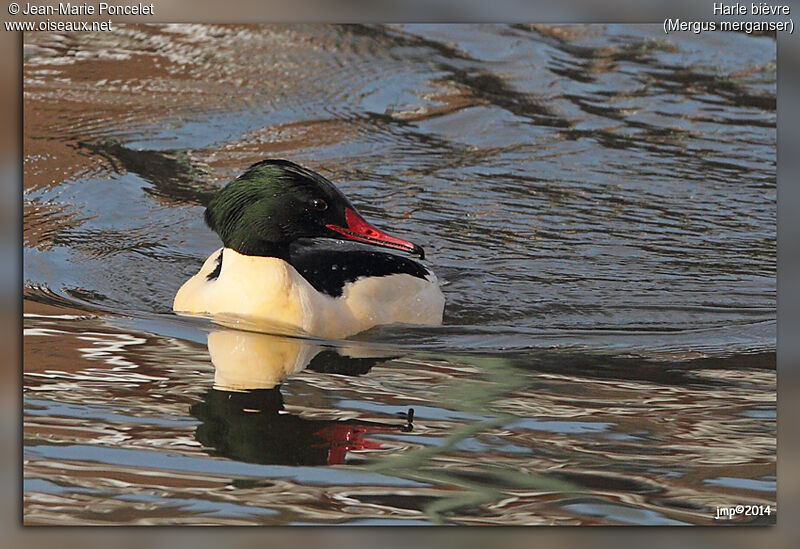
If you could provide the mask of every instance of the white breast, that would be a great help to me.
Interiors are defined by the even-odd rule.
[[[253,317],[270,322],[299,328],[310,335],[327,338],[343,338],[381,324],[402,323],[432,325],[441,325],[445,299],[433,274],[424,279],[407,274],[396,274],[380,277],[365,277],[345,285],[341,296],[336,298],[320,293],[289,264],[281,259],[269,257],[246,256],[226,247],[211,254],[198,273],[181,287],[175,297],[173,307],[176,312],[218,314],[226,313]],[[206,278],[217,267],[217,256],[223,252],[222,267],[218,277],[210,281]]]

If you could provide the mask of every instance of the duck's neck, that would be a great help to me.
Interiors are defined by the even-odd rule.
[[[249,256],[272,257],[278,258],[288,262],[289,260],[289,244],[280,242],[270,242],[260,239],[255,238],[246,241],[237,247],[229,246],[240,254]]]

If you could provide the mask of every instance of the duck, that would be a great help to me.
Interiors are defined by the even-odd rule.
[[[397,252],[424,259],[424,249],[417,244],[392,236],[369,224],[342,192],[322,175],[288,160],[266,159],[252,165],[217,192],[207,205],[204,217],[206,223],[220,238],[223,245],[207,258],[198,272],[181,286],[174,297],[173,310],[179,314],[241,318],[299,331],[303,334],[326,339],[342,339],[380,325],[396,324],[437,325],[442,323],[445,300],[437,276],[423,264]]]

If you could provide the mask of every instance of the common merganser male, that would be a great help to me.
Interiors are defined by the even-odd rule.
[[[410,253],[423,258],[425,253],[419,245],[388,235],[367,223],[345,196],[324,176],[285,160],[264,160],[253,165],[222,189],[210,202],[205,213],[206,224],[220,236],[224,246],[211,254],[196,275],[183,284],[175,296],[173,309],[180,313],[235,314],[299,328],[307,334],[325,338],[343,338],[379,325],[395,323],[437,325],[442,323],[444,298],[435,275],[420,263],[394,254],[363,250],[318,249],[298,244],[298,238],[327,238],[354,241]]]

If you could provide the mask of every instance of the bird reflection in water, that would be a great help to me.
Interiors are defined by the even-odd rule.
[[[326,374],[364,375],[376,364],[388,360],[387,356],[370,357],[345,355],[358,353],[326,348],[303,339],[226,329],[212,332],[208,337],[208,348],[215,369],[215,384],[190,411],[201,423],[196,432],[196,438],[211,454],[245,462],[281,465],[326,465],[345,464],[348,451],[380,449],[380,443],[360,438],[365,434],[409,432],[412,428],[413,408],[404,414],[405,423],[395,425],[357,420],[326,420],[305,418],[285,411],[280,385],[283,379],[306,368]]]

